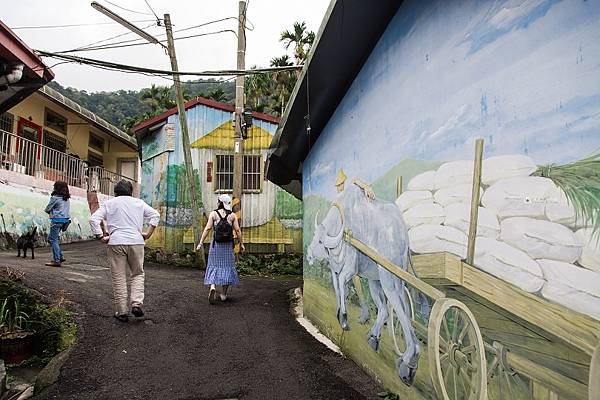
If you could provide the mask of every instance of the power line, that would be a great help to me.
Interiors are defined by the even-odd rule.
[[[119,46],[117,45],[139,42],[139,44],[148,44],[143,39],[139,38],[108,43],[102,46],[92,46],[118,37],[119,37],[132,33],[128,32],[100,41],[69,50],[59,51],[56,53],[69,53],[79,51],[96,50],[124,47],[130,47],[128,46]],[[227,17],[211,21],[174,31],[174,33],[182,32],[225,21],[231,19],[237,20],[237,17]],[[155,37],[161,37],[166,35],[165,33],[155,34]],[[150,25],[142,28],[142,29],[146,29],[149,27],[154,25],[154,23]],[[230,30],[221,30],[223,31],[218,31],[218,33],[229,31]],[[177,38],[174,40],[183,39],[181,38]],[[188,38],[195,36],[183,37]],[[198,36],[205,36],[202,34]]]
[[[151,13],[147,13],[129,9],[121,6],[112,2],[108,0],[103,0],[107,3],[112,5],[120,9],[130,12],[143,15],[152,15]],[[158,20],[158,17],[157,18]]]
[[[64,28],[77,27],[88,26],[92,26],[107,25],[118,24],[115,22],[99,22],[97,23],[87,23],[75,24],[53,25],[27,26],[15,27],[10,27],[11,30],[34,29],[43,29]],[[154,20],[150,20],[146,19],[147,20],[143,20],[131,21],[134,22],[151,22],[149,21],[155,22]]]
[[[137,43],[132,43],[117,45],[111,45],[109,44],[100,46],[80,48],[70,50],[58,52],[59,53],[68,53],[88,51],[101,50],[121,48],[138,46],[154,44],[155,43],[143,42]],[[236,34],[234,30],[221,30],[219,31],[210,32],[174,38],[174,40],[180,40],[199,37],[217,34],[221,33],[230,32]],[[162,40],[158,43],[166,43],[166,40]]]
[[[160,19],[153,9],[150,5],[148,1],[146,0],[144,0],[146,4],[150,10],[154,15],[156,17],[157,21],[160,21]]]
[[[96,45],[114,39],[128,35],[135,33],[133,32],[129,31],[118,35],[112,36],[108,38],[94,42],[84,45],[78,47],[72,50],[67,51],[63,51],[65,52],[78,51],[82,49]],[[155,21],[151,24],[143,27],[142,29],[146,29],[151,27],[155,25]],[[142,39],[135,39],[136,41]],[[109,45],[111,44],[106,44]]]
[[[54,58],[81,64],[121,71],[126,72],[146,73],[160,75],[201,76],[224,76],[249,75],[270,72],[276,72],[288,70],[294,70],[302,68],[302,65],[296,65],[281,67],[277,67],[259,68],[247,70],[221,70],[194,72],[176,71],[163,70],[141,67],[101,60],[81,57],[38,50],[35,52],[41,56]]]

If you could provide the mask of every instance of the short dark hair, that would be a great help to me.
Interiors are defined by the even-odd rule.
[[[54,184],[53,190],[51,194],[53,196],[58,196],[62,197],[64,201],[67,201],[70,197],[70,195],[67,183],[63,181],[56,181]]]
[[[127,180],[124,179],[120,181],[115,185],[114,190],[115,197],[122,196],[132,196],[133,192],[133,186],[131,182]]]

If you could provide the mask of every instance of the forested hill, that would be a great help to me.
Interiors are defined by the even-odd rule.
[[[52,82],[48,85],[57,91],[88,109],[112,124],[126,131],[135,123],[143,120],[145,116],[150,116],[170,106],[174,106],[174,97],[173,88],[162,88],[169,93],[169,100],[161,99],[159,107],[153,101],[155,88],[145,88],[138,91],[132,90],[122,90],[107,92],[99,92],[89,93],[84,90],[79,90],[71,87],[65,88],[57,82]],[[235,85],[233,81],[225,82],[212,79],[206,80],[188,81],[183,83],[184,95],[187,99],[199,96],[210,97],[226,102],[232,102],[235,96]]]

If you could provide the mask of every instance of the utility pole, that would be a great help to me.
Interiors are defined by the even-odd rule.
[[[194,235],[194,246],[200,242],[202,228],[201,223],[200,203],[199,202],[191,155],[190,141],[184,103],[183,92],[182,93],[180,78],[178,74],[173,74],[173,79],[175,88],[177,105],[181,132],[182,136],[182,145],[191,201],[192,215],[192,228]],[[173,72],[177,72],[178,68],[171,25],[170,14],[164,14],[164,21],[167,38],[167,48],[171,64],[171,68]],[[197,265],[201,267],[205,267],[204,249],[201,245],[196,255]]]
[[[235,106],[235,121],[234,156],[233,197],[240,199],[238,212],[241,211],[242,183],[242,179],[243,169],[242,165],[243,161],[243,144],[242,129],[244,105],[244,88],[245,78],[243,74],[236,77]],[[238,28],[237,63],[237,70],[245,70],[245,60],[246,38],[245,34],[246,18],[246,0],[239,0]]]

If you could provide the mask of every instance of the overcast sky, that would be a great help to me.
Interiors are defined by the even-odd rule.
[[[247,32],[247,44],[246,65],[268,66],[270,59],[286,52],[279,40],[280,31],[291,28],[295,21],[305,21],[309,29],[317,33],[330,0],[250,0],[247,17],[254,26],[254,30]],[[99,13],[90,6],[91,0],[20,0],[11,7],[3,7],[0,19],[10,27],[94,23],[111,22],[109,18]],[[177,41],[176,48],[180,70],[193,71],[235,69],[237,38],[232,32]],[[157,77],[107,71],[81,65],[63,64],[52,68],[56,75],[55,80],[63,85],[91,91],[126,89],[138,89],[152,84],[169,85],[170,81]],[[19,29],[15,31],[31,48],[52,51],[60,51],[74,48],[126,32],[126,29],[117,24],[48,29]],[[175,30],[222,18],[238,16],[238,0],[147,0],[161,19],[164,13],[170,13]],[[158,45],[147,45],[143,46],[76,53],[78,55],[128,64],[164,69],[169,69],[169,59]],[[138,14],[122,10],[103,0],[97,1],[130,21],[151,20],[135,24],[142,27],[152,24],[153,15]],[[232,19],[181,33],[187,35],[229,29],[237,31],[237,20]],[[115,4],[143,13],[151,13],[144,0],[110,0]],[[157,35],[164,32],[164,27],[153,26],[146,29],[149,33]],[[132,34],[113,40],[117,41],[137,38]],[[59,61],[46,58],[46,64],[52,66]]]

